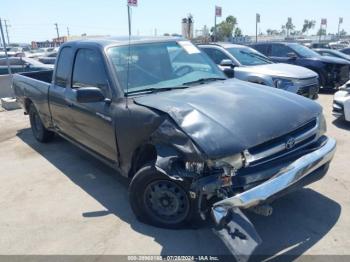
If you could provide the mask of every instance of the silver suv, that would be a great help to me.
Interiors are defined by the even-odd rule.
[[[306,68],[298,66],[280,63],[275,63],[265,56],[252,48],[245,46],[226,43],[217,43],[211,44],[199,45],[199,48],[203,51],[223,70],[228,67],[233,68],[235,78],[246,81],[274,87],[302,95],[309,98],[315,99],[318,97],[319,85],[318,75],[314,72]]]

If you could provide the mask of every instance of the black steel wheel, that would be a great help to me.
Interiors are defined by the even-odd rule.
[[[159,227],[175,229],[176,228],[181,228],[191,224],[191,222],[197,221],[199,214],[197,207],[198,205],[197,199],[191,198],[188,190],[189,186],[183,181],[176,181],[161,173],[151,164],[149,164],[140,169],[135,175],[130,183],[129,192],[129,196],[131,207],[137,218],[142,222]]]
[[[34,136],[38,141],[43,143],[48,142],[52,140],[54,136],[54,133],[51,131],[47,130],[44,126],[36,109],[34,105],[32,104],[31,103],[29,110],[29,115],[32,132]]]
[[[172,181],[168,180],[157,180],[147,185],[147,186],[144,192],[144,202],[146,210],[153,218],[161,223],[177,224],[184,220],[187,216],[189,212],[190,204],[189,199],[184,189]]]

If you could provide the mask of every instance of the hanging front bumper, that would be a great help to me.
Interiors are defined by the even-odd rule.
[[[220,224],[221,219],[227,214],[229,208],[236,208],[247,209],[255,206],[277,196],[281,193],[287,191],[303,179],[307,180],[308,176],[312,176],[318,169],[328,164],[333,158],[336,148],[336,141],[332,138],[328,138],[321,147],[314,151],[301,157],[272,177],[272,178],[261,184],[244,192],[223,200],[216,202],[212,208],[212,215],[217,225]]]

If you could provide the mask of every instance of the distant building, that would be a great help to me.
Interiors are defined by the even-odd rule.
[[[83,35],[69,36],[63,36],[59,38],[53,38],[52,41],[46,40],[48,41],[33,41],[31,42],[31,46],[33,49],[38,48],[57,47],[66,42],[76,40],[87,39],[102,38],[111,37],[108,35],[93,35],[81,34]]]

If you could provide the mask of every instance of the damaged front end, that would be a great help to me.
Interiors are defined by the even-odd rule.
[[[244,257],[249,256],[261,242],[260,238],[249,220],[241,211],[254,207],[272,200],[294,189],[308,184],[318,179],[324,175],[328,168],[329,163],[332,159],[334,155],[336,147],[336,141],[331,138],[327,138],[318,149],[311,152],[297,159],[282,170],[263,183],[248,190],[217,202],[213,204],[212,211],[212,217],[215,222],[217,234],[223,241],[230,251],[237,257],[243,256]]]
[[[169,117],[152,133],[150,141],[156,146],[157,156],[155,163],[157,170],[173,180],[187,182],[186,190],[196,205],[192,206],[202,219],[211,218],[214,222],[214,230],[236,258],[241,260],[249,257],[260,243],[261,239],[252,224],[243,212],[249,210],[262,215],[270,215],[272,210],[268,203],[286,193],[320,179],[325,175],[336,148],[336,140],[324,136],[326,129],[326,123],[320,106],[313,102],[300,97],[279,92],[263,94],[264,90],[253,86],[228,86],[222,83],[215,83],[191,90],[182,90],[167,94],[137,98],[135,103],[166,113]],[[253,103],[260,110],[250,107]]]
[[[260,238],[253,225],[243,212],[247,210],[266,216],[272,214],[272,209],[268,204],[273,200],[295,189],[300,188],[322,178],[327,171],[336,149],[336,141],[323,135],[325,131],[324,117],[320,116],[315,122],[315,125],[308,124],[294,131],[296,150],[288,149],[285,156],[281,158],[283,151],[277,153],[281,156],[277,160],[267,156],[268,161],[264,163],[264,159],[260,158],[261,154],[252,154],[247,150],[229,157],[213,160],[205,158],[203,153],[203,158],[196,158],[200,153],[193,144],[187,157],[177,154],[177,150],[172,151],[171,147],[159,147],[156,166],[173,179],[183,180],[187,178],[191,179],[190,193],[191,197],[197,199],[197,210],[203,220],[211,217],[214,223],[214,231],[238,260],[244,260],[248,258],[261,242]],[[269,149],[271,156],[275,156],[276,150]],[[188,143],[182,150],[189,147]],[[275,148],[279,146],[274,144]]]

